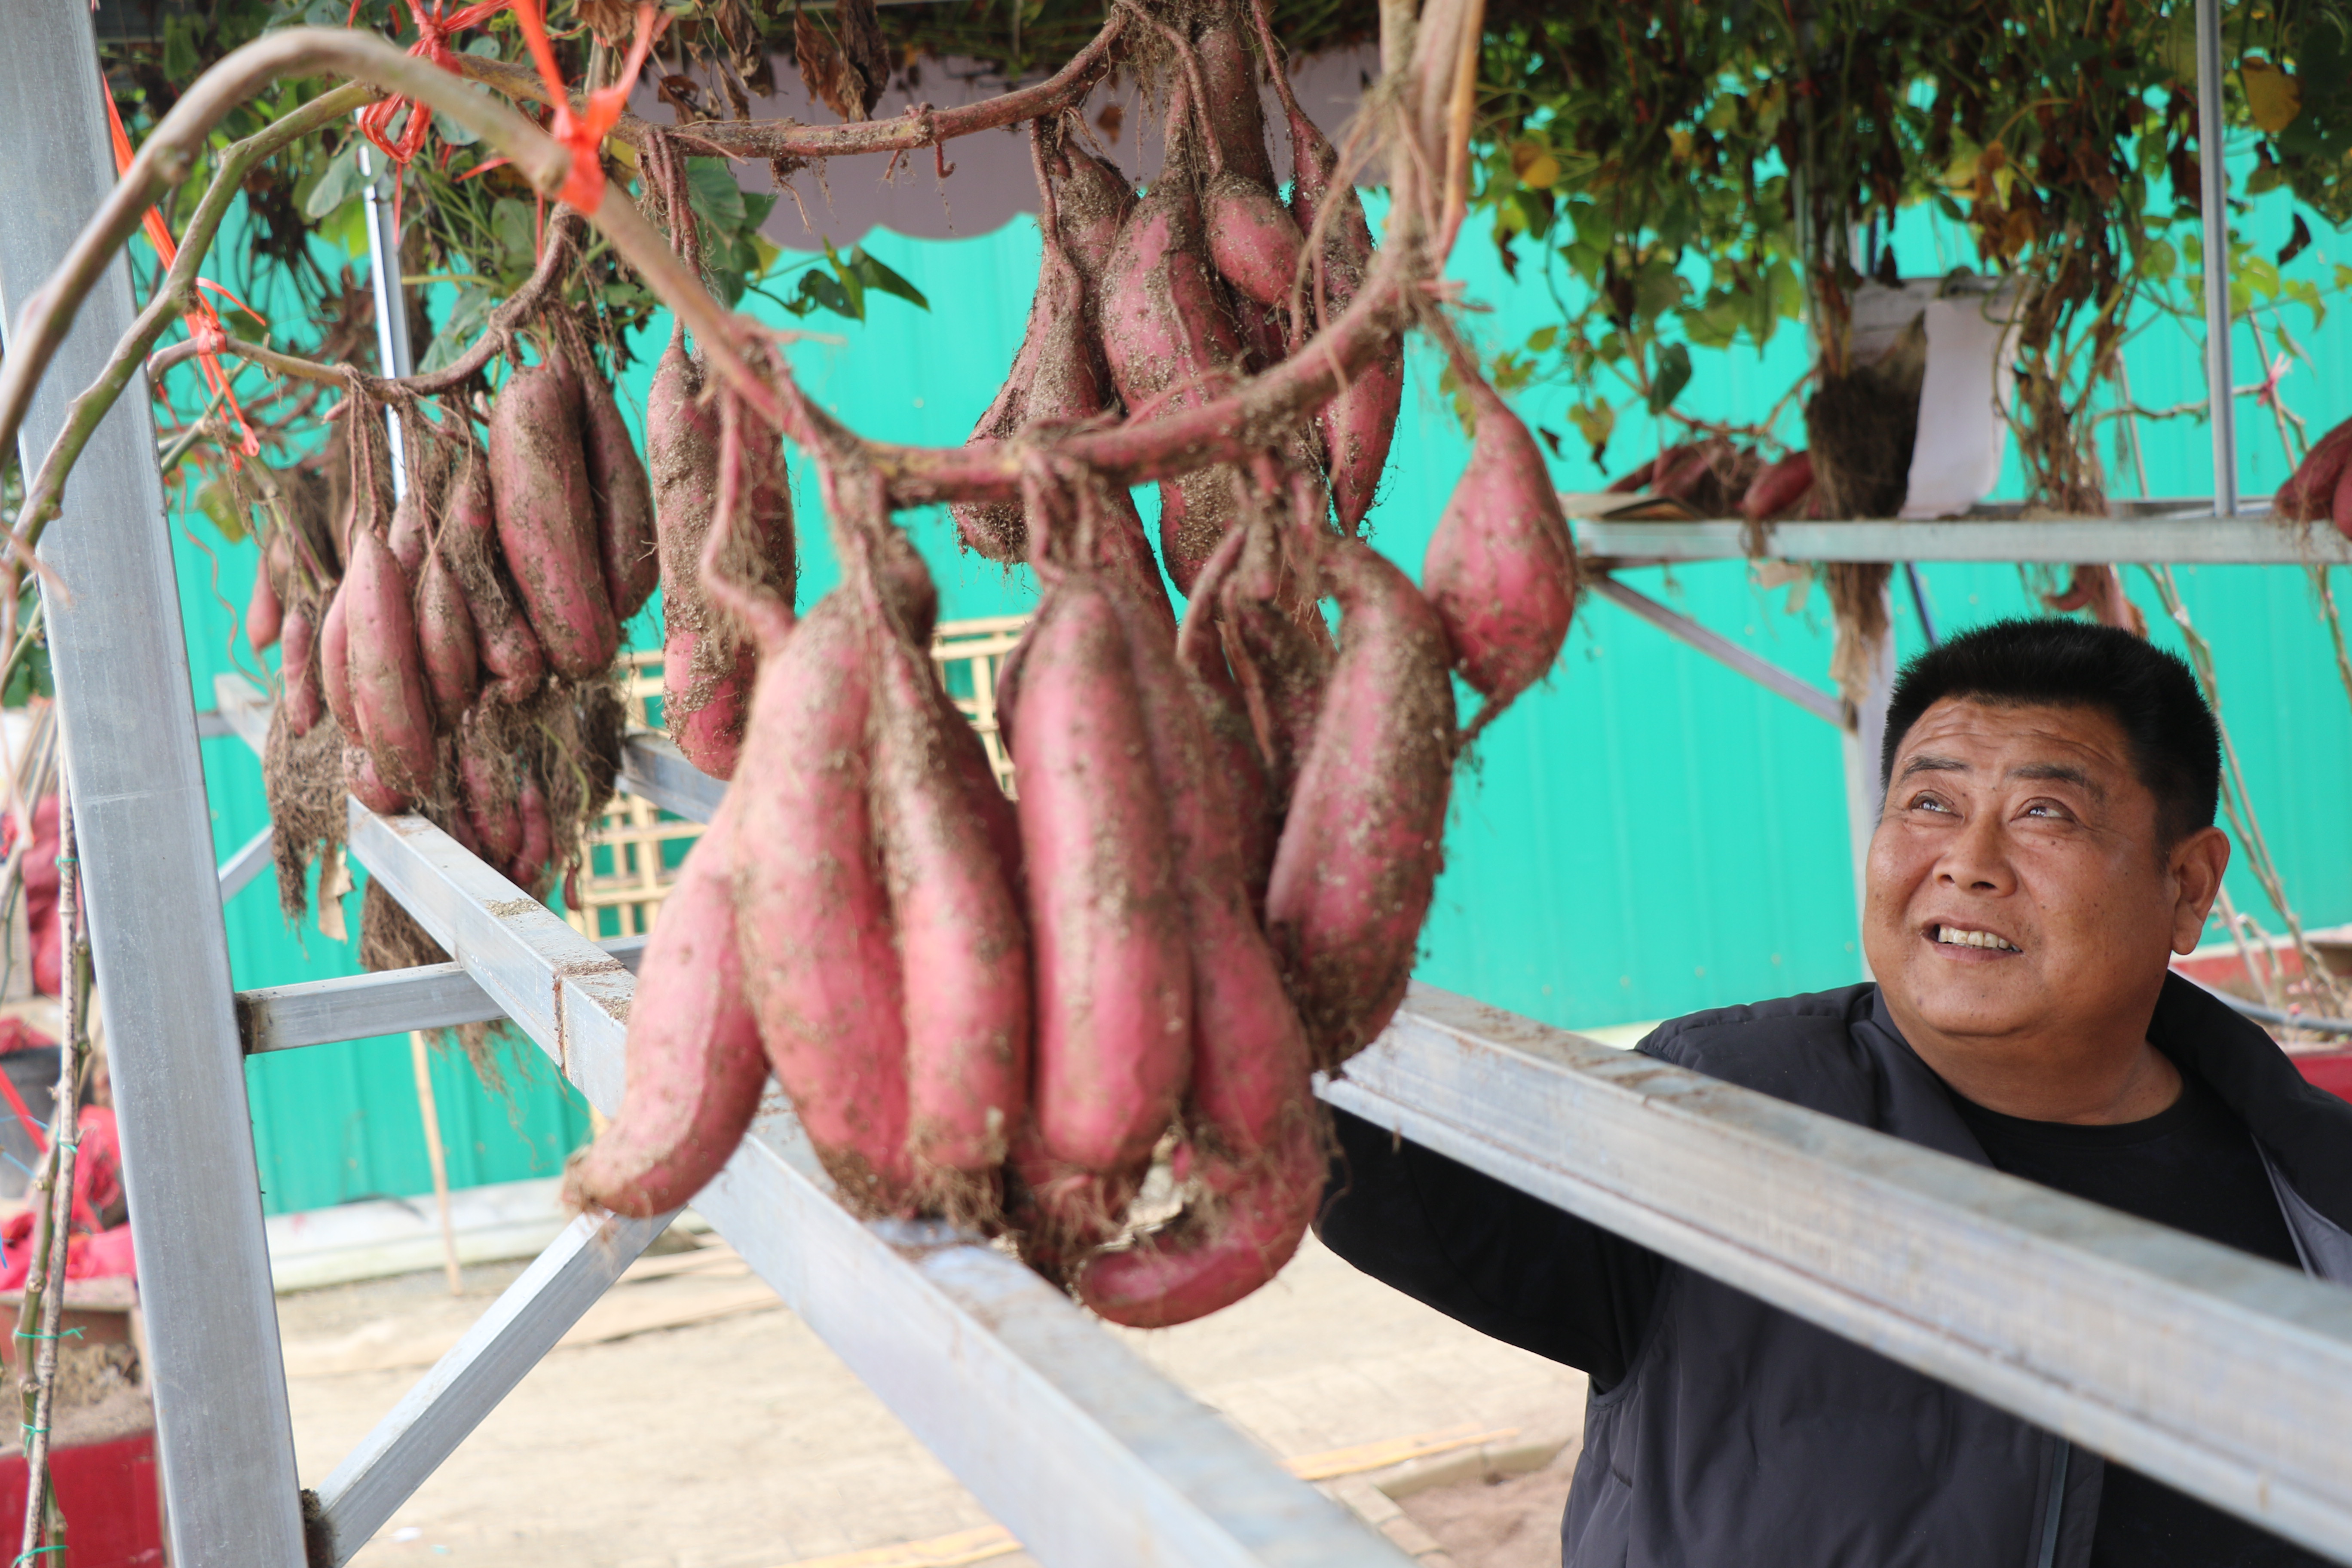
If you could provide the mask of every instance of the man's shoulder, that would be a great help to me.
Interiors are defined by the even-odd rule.
[[[1864,1089],[1874,1074],[1867,1053],[1853,1039],[1853,1025],[1871,1016],[1876,987],[1866,983],[1843,988],[1698,1012],[1664,1022],[1640,1042],[1637,1050],[1680,1067],[1832,1113],[1852,1113],[1845,1102],[1852,1092]]]

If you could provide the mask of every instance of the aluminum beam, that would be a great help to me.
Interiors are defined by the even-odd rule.
[[[263,868],[272,864],[274,826],[267,826],[218,866],[219,896],[225,901],[242,890]]]
[[[48,643],[60,700],[65,771],[71,784],[141,1281],[172,1560],[182,1568],[299,1568],[304,1557],[293,1448],[211,830],[147,384],[137,377],[87,446],[40,552],[66,592],[47,594]],[[0,317],[12,321],[115,184],[89,7],[45,0],[9,0],[0,10],[0,140],[11,152],[0,186]],[[130,270],[119,255],[82,306],[31,407],[19,453],[29,474],[63,423],[69,401],[91,383],[134,316]]]
[[[773,1089],[740,1151],[694,1204],[792,1308],[1047,1568],[1202,1566],[1205,1568],[1407,1568],[1408,1559],[1349,1511],[1283,1470],[1263,1449],[1157,1373],[1056,1289],[980,1237],[937,1222],[861,1222],[841,1208],[788,1108]],[[635,983],[620,963],[420,816],[380,817],[351,801],[346,847],[604,1113],[619,1108],[626,1019]],[[264,699],[231,676],[219,679],[221,703],[247,733]],[[724,791],[708,780],[677,797],[688,808]],[[633,736],[632,765],[661,751]]]
[[[458,963],[452,963],[237,992],[236,1004],[244,1048],[250,1055],[347,1040],[505,1019],[509,1016]],[[635,973],[648,937],[636,935],[602,940],[595,944]]]
[[[2206,515],[2042,521],[1981,519],[1928,521],[1791,521],[1765,526],[1763,558],[1811,562],[2137,563],[2190,564],[2352,564],[2352,543],[2323,523],[2309,526],[2265,515],[2228,518]],[[1744,558],[1746,525],[1737,520],[1696,521],[1611,521],[1581,518],[1573,523],[1580,552],[1628,564]]]
[[[578,1215],[316,1489],[317,1514],[327,1561],[311,1568],[340,1568],[379,1530],[677,1216],[675,1211],[644,1222],[608,1215]]]
[[[2220,0],[2194,0],[2200,211],[2202,223],[2202,298],[2216,513],[2227,517],[2237,511],[2237,482],[2231,335],[2229,221],[2227,208],[2226,133],[2223,110],[2223,64]]]
[[[708,823],[715,814],[728,786],[694,767],[667,736],[652,730],[636,730],[626,736],[619,781],[620,787],[686,819]]]
[[[1816,687],[1734,643],[1691,618],[1604,574],[1588,579],[1594,591],[1682,642],[1843,730],[1846,722],[1843,700]]]
[[[1337,1105],[2343,1562],[2352,1555],[2352,1293],[2271,1263],[1761,1095],[1416,984],[1391,1029],[1320,1092]]]

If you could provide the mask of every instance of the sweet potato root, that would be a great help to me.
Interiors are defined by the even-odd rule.
[[[320,624],[318,640],[320,692],[345,735],[356,742],[360,731],[352,697],[349,632],[345,595],[346,584],[339,584],[330,598]]]
[[[1551,478],[1531,434],[1486,384],[1474,374],[1464,380],[1478,421],[1472,456],[1430,541],[1423,562],[1423,588],[1445,629],[1458,670],[1487,700],[1476,722],[1482,727],[1549,669],[1564,641],[1573,607],[1578,574],[1573,547]]]
[[[1763,468],[1739,500],[1739,514],[1749,522],[1763,522],[1788,515],[1799,508],[1814,486],[1813,466],[1809,451],[1800,450]]]
[[[520,595],[499,563],[497,526],[486,454],[477,447],[460,466],[446,495],[439,543],[465,591],[468,616],[476,631],[478,665],[487,695],[509,707],[524,703],[539,690],[546,674],[546,659],[520,605]]]
[[[282,700],[289,731],[296,737],[307,735],[325,714],[326,707],[320,686],[316,628],[311,606],[299,604],[284,619],[280,668],[284,692]]]
[[[642,1220],[686,1204],[718,1173],[740,1143],[758,1106],[769,1072],[754,1015],[744,996],[734,901],[734,814],[724,805],[682,864],[642,960],[629,1017],[623,1107],[588,1149],[572,1158],[565,1173],[564,1197],[572,1207],[596,1206]]]
[[[457,748],[458,789],[462,806],[482,847],[481,856],[493,866],[509,866],[522,851],[524,836],[512,763],[471,715],[459,730]]]
[[[1454,745],[1454,712],[1444,629],[1427,602],[1396,567],[1356,541],[1338,541],[1328,551],[1329,582],[1344,613],[1340,651],[1330,676],[1311,746],[1293,792],[1266,897],[1267,926],[1320,1068],[1335,1068],[1379,1034],[1403,995],[1439,868]]]
[[[768,1057],[845,1204],[860,1213],[898,1213],[910,1205],[905,1007],[885,876],[877,856],[869,801],[867,732],[873,668],[868,629],[849,595],[836,591],[794,625],[787,609],[764,597],[746,596],[762,655],[741,762],[738,832],[757,852],[740,856],[736,884],[738,928],[747,984]]]
[[[1239,371],[1244,348],[1207,263],[1201,214],[1191,173],[1190,138],[1182,133],[1184,87],[1174,90],[1167,169],[1123,225],[1105,273],[1100,309],[1103,350],[1116,387],[1130,414],[1149,405],[1164,412],[1185,408],[1216,395]],[[1232,469],[1219,463],[1160,483],[1160,546],[1168,575],[1187,594],[1200,568],[1220,542],[1235,514]]]
[[[1137,1173],[1171,1121],[1190,1070],[1192,991],[1188,939],[1169,837],[1169,810],[1154,774],[1116,596],[1076,572],[1055,585],[1038,613],[1020,669],[1013,740],[1034,969],[1036,1020],[1033,1112],[1042,1153],[1050,1161],[1096,1173]]]
[[[272,579],[271,565],[266,551],[257,563],[256,574],[245,616],[245,627],[250,647],[257,655],[277,644],[284,628],[285,616],[282,602]]]
[[[2287,479],[2278,487],[2273,498],[2273,510],[2282,517],[2303,521],[2315,521],[2331,513],[2333,499],[2352,452],[2352,419],[2347,419],[2326,432],[2310,449]]]
[[[457,574],[436,545],[423,559],[416,599],[417,631],[423,665],[428,682],[437,727],[444,733],[453,733],[479,694],[480,679],[478,632]]]
[[[996,1208],[988,1184],[1026,1109],[1031,1023],[1029,951],[1017,890],[1017,864],[1003,855],[1018,838],[1011,805],[997,787],[978,736],[941,690],[929,655],[927,615],[919,626],[874,626],[873,807],[903,977],[910,1155],[926,1205],[961,1215]],[[918,629],[926,640],[919,647],[908,639]]]
[[[581,369],[582,445],[589,487],[595,502],[599,557],[613,616],[624,623],[644,607],[658,582],[655,514],[647,468],[637,453],[610,386],[593,370],[593,364]]]
[[[386,542],[365,527],[355,529],[351,543],[351,570],[341,592],[348,623],[351,698],[359,738],[373,759],[375,775],[389,793],[412,805],[430,787],[436,770],[432,700],[424,670],[415,612],[405,577]]]
[[[517,584],[530,626],[551,667],[563,678],[579,681],[605,672],[618,649],[618,632],[599,553],[594,508],[572,392],[560,371],[544,363],[516,370],[493,404],[489,432],[488,473],[501,553]]]

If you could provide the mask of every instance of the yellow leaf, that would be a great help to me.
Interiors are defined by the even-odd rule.
[[[1670,152],[1673,158],[1677,162],[1688,161],[1692,155],[1693,142],[1692,133],[1685,128],[1674,128],[1669,131]]]
[[[1970,153],[1963,156],[1955,158],[1947,170],[1944,178],[1947,186],[1955,190],[1970,190],[1976,186],[1980,153]]]
[[[1560,170],[1558,159],[1538,142],[1522,141],[1513,145],[1511,158],[1514,174],[1525,184],[1535,189],[1549,189],[1559,181]]]
[[[2250,58],[2243,62],[2239,75],[2253,121],[2263,132],[2275,135],[2297,119],[2301,107],[2300,85],[2287,71],[2257,58]]]

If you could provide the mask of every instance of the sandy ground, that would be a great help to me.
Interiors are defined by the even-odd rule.
[[[645,1259],[523,1383],[355,1560],[363,1568],[432,1561],[528,1568],[781,1568],[858,1552],[857,1568],[988,1561],[1010,1568],[1027,1563],[979,1504],[729,1251],[718,1247]],[[1474,1436],[1501,1447],[1562,1443],[1580,1426],[1582,1376],[1470,1332],[1360,1275],[1311,1243],[1277,1281],[1226,1312],[1177,1330],[1129,1335],[1143,1355],[1286,1459],[1409,1438],[1440,1453]],[[465,1295],[453,1300],[438,1273],[290,1295],[279,1301],[301,1478],[313,1486],[518,1272],[515,1265],[467,1270]],[[1431,1568],[1528,1568],[1557,1563],[1557,1524],[1573,1445],[1551,1470],[1491,1486],[1477,1479],[1411,1494],[1388,1532]],[[1342,1500],[1366,1498],[1394,1468],[1326,1482]]]

